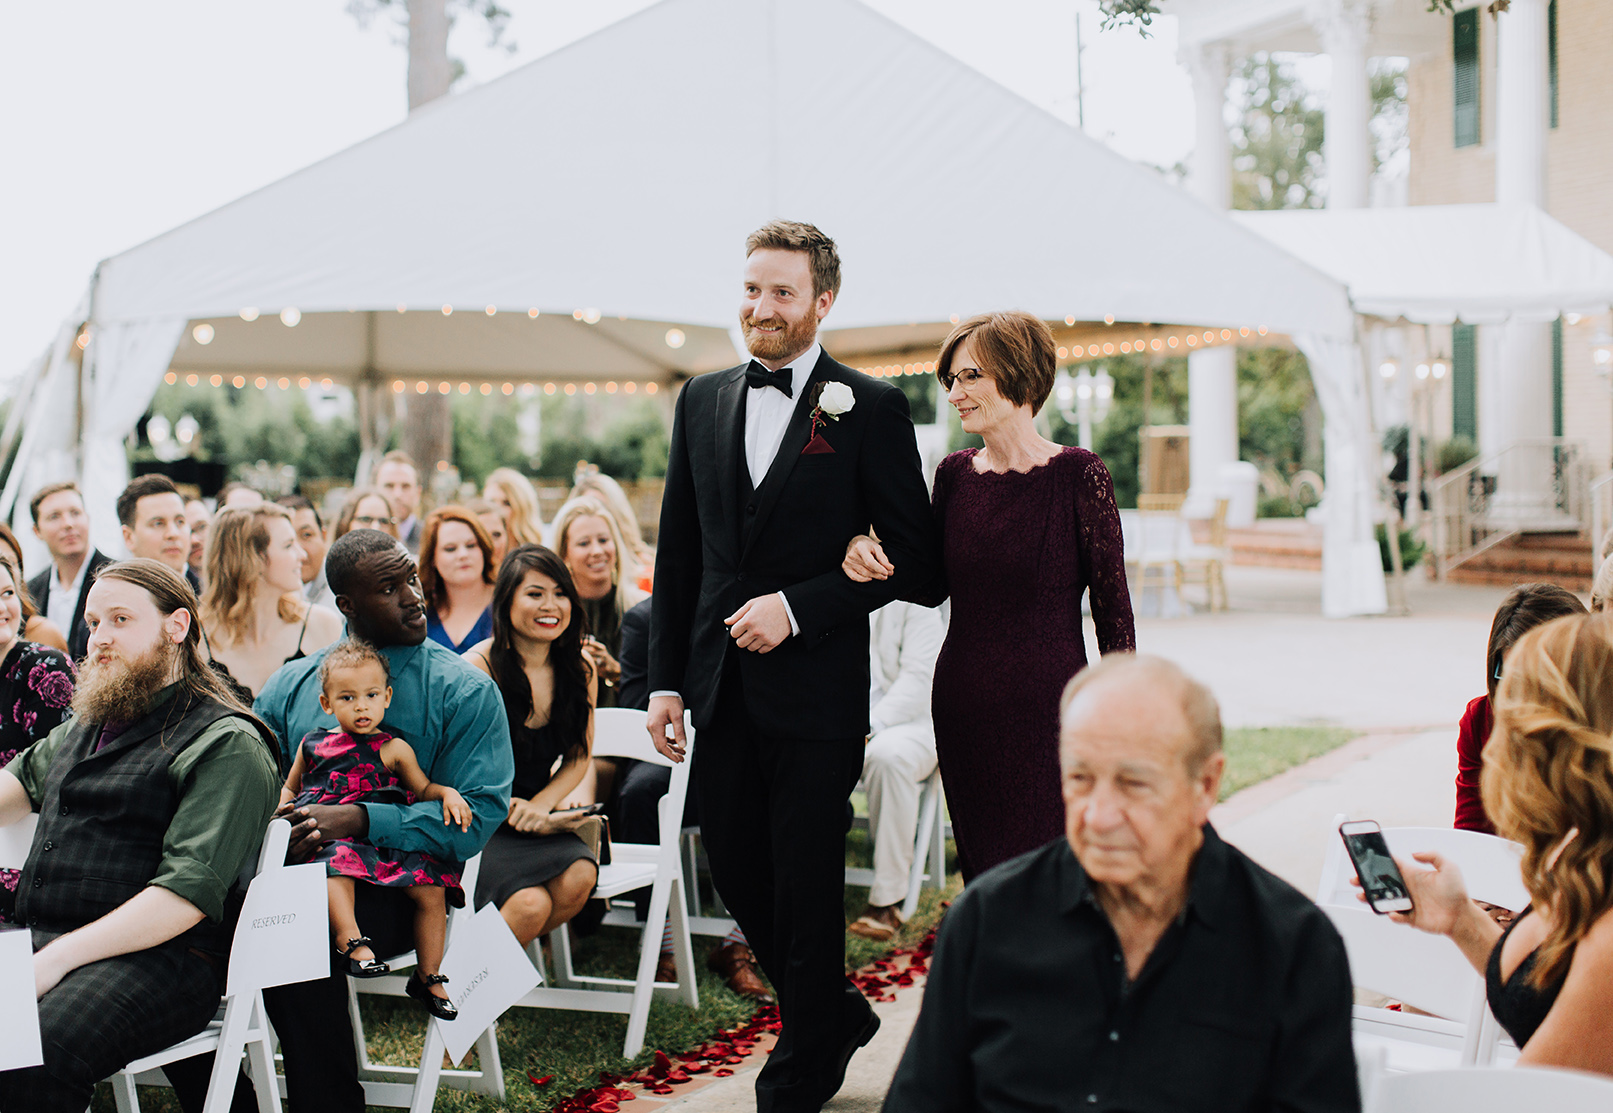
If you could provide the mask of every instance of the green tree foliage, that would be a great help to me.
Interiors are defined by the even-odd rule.
[[[530,470],[530,461],[522,450],[519,420],[521,405],[499,395],[480,397],[473,395],[455,398],[452,406],[454,463],[463,479],[481,488],[488,474],[500,466],[511,466],[523,471]]]
[[[1316,97],[1298,80],[1291,65],[1263,51],[1240,60],[1232,88],[1240,119],[1231,131],[1234,209],[1320,208],[1324,202],[1320,186],[1326,172],[1322,154],[1324,113]]]
[[[194,454],[198,459],[225,462],[235,469],[264,459],[274,464],[293,464],[302,478],[352,477],[360,453],[358,431],[351,420],[339,416],[323,422],[316,419],[301,391],[270,391],[253,388],[165,385],[159,388],[150,410],[174,422],[187,413],[196,418],[199,428]],[[149,448],[135,455],[149,455]]]
[[[628,400],[617,398],[589,401],[559,395],[542,400],[542,452],[535,474],[542,478],[571,479],[579,459],[598,465],[601,471],[618,479],[631,480],[664,476],[669,452],[669,433],[660,408],[651,398]]]
[[[1322,461],[1312,455],[1308,444],[1306,414],[1315,414],[1314,387],[1306,360],[1300,352],[1279,348],[1241,349],[1238,360],[1239,428],[1239,458],[1255,463],[1264,472],[1275,473],[1287,484],[1301,468],[1320,469]]]

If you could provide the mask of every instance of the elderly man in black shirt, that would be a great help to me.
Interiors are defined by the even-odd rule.
[[[1114,656],[1077,675],[1062,698],[1061,754],[1067,837],[1008,862],[977,879],[950,911],[941,933],[919,1019],[885,1104],[886,1113],[1013,1110],[1240,1111],[1351,1113],[1360,1109],[1351,1038],[1351,983],[1343,943],[1323,913],[1297,891],[1221,840],[1207,821],[1224,768],[1218,707],[1208,691],[1162,658]]]

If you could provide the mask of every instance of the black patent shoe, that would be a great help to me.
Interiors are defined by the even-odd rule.
[[[390,966],[385,962],[377,959],[361,960],[352,957],[352,951],[361,946],[370,946],[371,940],[367,937],[360,936],[350,940],[345,948],[336,948],[336,953],[345,963],[345,971],[349,976],[357,978],[372,978],[390,974]]]
[[[449,979],[441,974],[423,974],[417,969],[406,982],[406,990],[408,995],[421,1002],[432,1015],[445,1021],[455,1020],[459,1014],[457,1008],[446,999],[433,994],[429,987],[435,985],[447,984]]]

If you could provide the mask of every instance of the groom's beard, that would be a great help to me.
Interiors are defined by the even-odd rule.
[[[753,356],[760,359],[779,360],[804,352],[815,340],[818,323],[815,312],[810,309],[805,317],[798,322],[786,323],[783,330],[775,333],[763,333],[754,328],[754,314],[747,314],[741,317],[742,332],[748,349]]]
[[[148,652],[127,661],[116,655],[102,664],[91,654],[81,666],[71,708],[78,718],[93,724],[125,724],[135,721],[145,713],[156,693],[170,682],[178,648],[160,639]]]

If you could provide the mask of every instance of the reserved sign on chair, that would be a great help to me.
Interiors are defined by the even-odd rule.
[[[490,903],[468,920],[456,923],[440,971],[449,978],[446,988],[459,1016],[453,1021],[434,1020],[442,1034],[448,1055],[454,1064],[460,1064],[479,1036],[513,1005],[541,982],[540,976],[495,906]]]
[[[0,1071],[43,1065],[42,1048],[34,988],[33,955],[30,932],[26,930],[0,931]]]
[[[330,941],[326,867],[320,862],[266,870],[251,881],[230,955],[228,993],[246,993],[280,985],[325,978],[330,974]]]

